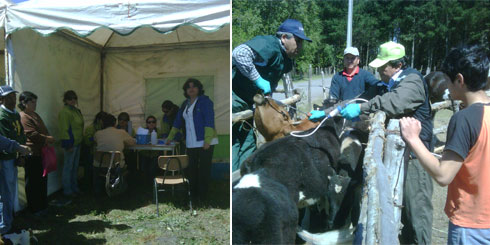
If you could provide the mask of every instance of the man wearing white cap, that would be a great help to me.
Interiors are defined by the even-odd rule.
[[[373,76],[373,74],[363,69],[359,68],[360,58],[358,49],[355,47],[347,47],[344,51],[344,56],[343,61],[344,65],[344,69],[333,76],[329,92],[329,100],[348,100],[360,95],[361,98],[370,99],[376,94],[367,93],[370,88],[375,89],[377,85],[380,81]]]
[[[260,90],[265,95],[269,94],[274,91],[283,74],[290,72],[293,66],[293,59],[299,55],[302,49],[304,40],[311,42],[313,41],[306,36],[301,22],[294,19],[286,19],[279,27],[275,35],[257,36],[250,40],[236,47],[232,53],[232,113],[253,109],[253,98]],[[248,125],[252,125],[252,120],[248,120],[249,124],[234,124],[232,130],[232,171],[238,169],[241,163],[256,149],[255,138],[253,132]]]
[[[409,116],[418,119],[423,126],[419,137],[429,151],[433,148],[431,143],[432,137],[433,123],[431,119],[431,107],[429,101],[428,87],[422,75],[414,69],[406,67],[405,48],[400,43],[388,42],[380,45],[378,56],[369,65],[377,69],[386,88],[386,93],[376,96],[367,102],[360,104],[349,104],[341,111],[341,115],[348,119],[354,119],[362,113],[366,114],[381,110],[385,112],[389,118],[399,118]],[[430,175],[423,169],[415,155],[411,152],[407,170],[407,176],[404,185],[402,217],[403,228],[400,240],[401,244],[431,244],[432,214],[433,207],[431,201],[433,187]]]

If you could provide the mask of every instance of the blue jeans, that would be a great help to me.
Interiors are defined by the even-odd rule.
[[[17,168],[15,165],[15,159],[9,160],[0,160],[1,167],[0,170],[0,191],[1,203],[0,203],[2,214],[0,218],[0,233],[4,234],[10,230],[12,225],[14,212],[14,207],[15,195],[17,187]]]
[[[470,244],[490,244],[490,228],[488,229],[480,228],[482,229],[476,228],[469,228],[463,227],[456,225],[449,221],[448,234],[448,244],[457,244],[461,245]]]
[[[79,192],[78,183],[77,185],[78,170],[80,155],[80,145],[72,147],[72,151],[64,150],[64,164],[63,168],[62,179],[63,191],[64,195],[70,195],[75,192]]]

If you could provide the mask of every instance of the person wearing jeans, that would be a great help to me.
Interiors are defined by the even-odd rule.
[[[0,233],[3,234],[7,233],[12,227],[14,212],[14,204],[16,200],[17,184],[17,161],[19,160],[17,153],[10,153],[3,151],[0,154],[0,192],[2,208],[2,214],[0,222]],[[16,95],[17,91],[13,90],[10,86],[0,86],[0,99],[2,104],[0,107],[0,135],[4,136],[21,144],[25,144],[26,138],[19,113],[15,110],[16,100]]]
[[[83,137],[84,121],[80,110],[76,107],[77,103],[77,96],[75,92],[71,90],[65,92],[63,101],[65,105],[59,113],[59,124],[61,144],[64,150],[64,161],[62,177],[63,193],[66,197],[71,197],[80,192],[77,181],[78,168],[80,156],[80,147]]]
[[[14,140],[12,140],[1,135],[0,136],[0,151],[4,151],[8,153],[13,153],[18,152],[22,155],[26,155],[30,153],[30,151],[29,147],[20,144]],[[1,189],[0,192],[0,233],[4,233],[8,231],[9,228],[5,228],[7,227],[5,220],[4,222],[3,208],[4,204],[3,205],[4,200],[2,198],[1,193],[3,193]],[[0,173],[4,173],[2,171],[2,165],[4,164],[0,164]],[[2,179],[4,179],[3,177],[2,175]],[[0,185],[0,186],[0,187],[4,185]]]

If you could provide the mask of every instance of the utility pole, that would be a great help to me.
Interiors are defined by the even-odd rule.
[[[353,0],[349,0],[348,7],[348,15],[347,32],[347,47],[351,47],[352,45],[352,25],[353,7]]]

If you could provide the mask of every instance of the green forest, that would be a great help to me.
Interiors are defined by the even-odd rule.
[[[479,44],[489,49],[490,23],[490,0],[472,1],[435,0],[427,1],[404,1],[398,0],[384,1],[354,0],[353,15],[352,45],[360,50],[361,66],[365,66],[375,58],[379,45],[388,41],[395,40],[405,46],[407,56],[409,61],[409,65],[424,72],[429,67],[433,70],[438,68],[445,56],[451,48],[464,44]],[[271,0],[266,1],[250,0],[232,0],[232,41],[233,48],[257,35],[274,35],[280,24],[287,18],[299,19],[303,24],[306,35],[312,39],[312,43],[305,42],[303,51],[301,56],[297,58],[295,67],[297,71],[305,72],[310,64],[314,67],[329,67],[342,68],[342,62],[343,50],[346,45],[348,6],[348,0],[339,1]]]

